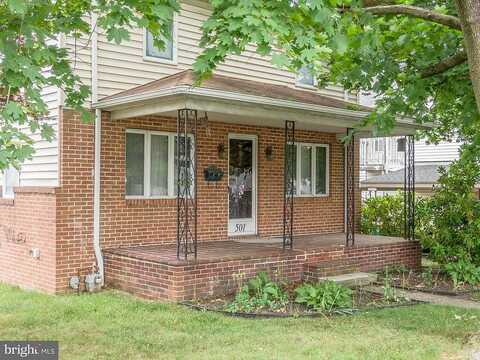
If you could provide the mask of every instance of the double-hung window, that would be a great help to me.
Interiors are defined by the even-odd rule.
[[[170,198],[175,197],[177,192],[176,179],[176,134],[172,133],[138,130],[132,130],[128,129],[126,133],[126,152],[125,156],[126,166],[126,194],[127,198]],[[193,147],[192,140],[193,139],[189,138],[191,148]]]
[[[144,58],[147,60],[151,60],[165,63],[176,64],[176,28],[175,15],[170,24],[170,38],[164,40],[165,49],[161,49],[155,46],[153,37],[151,33],[147,30],[145,30],[144,47]]]
[[[329,191],[329,146],[324,144],[300,143],[295,144],[295,151],[294,166],[296,170],[296,175],[294,181],[294,192],[296,196],[327,196]]]

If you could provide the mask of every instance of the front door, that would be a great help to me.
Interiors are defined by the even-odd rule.
[[[230,236],[249,235],[256,234],[256,137],[251,135],[246,135],[230,134],[229,139],[229,217],[228,232]]]

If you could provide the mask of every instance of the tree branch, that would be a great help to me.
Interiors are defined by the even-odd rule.
[[[461,51],[449,57],[444,59],[438,63],[428,68],[424,69],[421,73],[421,78],[427,78],[436,75],[440,74],[467,61],[467,55],[465,51]]]
[[[377,15],[404,15],[423,19],[443,25],[444,25],[457,30],[462,30],[461,26],[460,21],[457,17],[449,15],[445,15],[432,10],[426,9],[419,7],[407,5],[383,5],[377,6],[365,7],[364,10],[372,14]]]

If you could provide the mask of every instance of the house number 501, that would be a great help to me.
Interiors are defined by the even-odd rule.
[[[246,224],[236,224],[235,228],[235,232],[245,232],[246,226]]]

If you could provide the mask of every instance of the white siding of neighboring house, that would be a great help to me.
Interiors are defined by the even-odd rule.
[[[426,140],[420,140],[415,143],[415,159],[416,163],[447,163],[458,159],[459,153],[460,144],[456,142],[441,142],[437,145],[431,144],[427,144]]]

